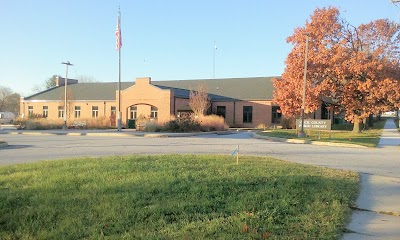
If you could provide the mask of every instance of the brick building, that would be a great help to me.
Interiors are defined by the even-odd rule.
[[[135,119],[141,115],[159,122],[167,122],[172,115],[178,117],[189,111],[189,94],[191,89],[196,90],[199,85],[206,86],[211,103],[209,113],[220,115],[224,117],[228,125],[232,127],[255,127],[261,124],[269,126],[279,124],[280,118],[279,107],[273,104],[273,77],[258,77],[254,78],[241,78],[219,79],[164,81],[153,81],[149,78],[139,78],[134,82],[121,82],[121,101],[122,125],[126,125],[129,119]],[[104,117],[109,117],[117,112],[118,100],[117,82],[80,83],[76,80],[68,79],[67,90],[67,123],[79,119],[86,119]],[[20,99],[20,113],[25,118],[31,114],[41,115],[49,119],[63,119],[64,113],[64,78],[58,78],[55,87],[33,95]]]

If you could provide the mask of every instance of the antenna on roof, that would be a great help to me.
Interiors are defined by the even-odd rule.
[[[216,52],[217,48],[216,41],[214,41],[213,56],[213,77],[215,80],[215,64]]]

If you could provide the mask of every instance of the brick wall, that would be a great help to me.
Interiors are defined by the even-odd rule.
[[[122,124],[126,125],[127,121],[130,117],[130,108],[134,105],[137,109],[137,118],[141,115],[150,118],[151,110],[152,106],[158,109],[158,117],[156,121],[163,123],[170,120],[171,115],[177,115],[179,109],[188,109],[189,99],[181,98],[175,98],[172,90],[168,89],[162,89],[151,84],[151,78],[138,78],[133,86],[121,91],[121,102]],[[272,102],[268,100],[261,101],[239,101],[217,102],[212,102],[212,113],[216,114],[218,106],[226,106],[226,114],[225,118],[228,125],[234,127],[256,127],[261,124],[271,126],[272,114]],[[98,116],[109,118],[111,115],[111,107],[114,106],[117,111],[118,107],[118,91],[116,91],[115,97],[116,101],[89,101],[75,100],[69,109],[70,113],[69,120],[73,120],[75,113],[75,106],[81,106],[81,119],[88,119],[92,118],[92,106],[98,107]],[[25,101],[22,97],[20,107],[22,112],[27,118],[28,114],[28,106],[33,106],[33,112],[36,114],[43,114],[43,106],[48,106],[48,119],[58,119],[58,106],[63,106],[63,101]],[[252,106],[252,121],[248,123],[243,123],[243,106]],[[317,116],[321,113],[317,111]]]
[[[158,122],[164,122],[168,121],[173,113],[173,100],[174,96],[172,91],[168,89],[161,89],[152,85],[151,84],[151,78],[137,78],[135,84],[133,86],[121,91],[121,101],[122,123],[126,125],[126,122],[129,117],[129,110],[131,106],[137,106],[137,116],[142,115],[147,118],[150,118],[151,110],[152,106],[158,108]],[[116,92],[116,99],[118,99],[118,92]]]
[[[98,117],[104,117],[109,118],[111,115],[111,106],[116,106],[115,101],[73,101],[68,103],[67,116],[67,120],[75,120],[75,106],[80,106],[80,113],[81,111],[80,119],[88,119],[92,118],[92,107],[97,105],[98,109]],[[23,114],[25,119],[29,116],[28,110],[28,106],[33,106],[33,114],[43,115],[43,107],[46,106],[48,110],[48,120],[54,120],[59,119],[59,107],[64,107],[64,101],[21,101],[20,108],[21,115]]]

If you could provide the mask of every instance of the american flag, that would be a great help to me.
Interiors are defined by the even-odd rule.
[[[122,46],[122,38],[120,24],[120,16],[119,14],[116,28],[115,36],[116,34],[116,50],[119,51]]]

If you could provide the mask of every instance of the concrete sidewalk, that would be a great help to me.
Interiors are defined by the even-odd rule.
[[[379,142],[378,145],[379,148],[391,147],[396,146],[400,147],[400,132],[397,130],[396,125],[393,118],[390,118],[386,120],[386,123],[382,132],[382,134]]]
[[[346,227],[350,232],[343,235],[343,240],[370,240],[374,239],[381,240],[386,239],[391,240],[400,239],[400,179],[368,174],[361,174],[361,187],[360,194],[356,203],[356,208],[353,212],[350,224]],[[391,147],[399,147],[400,143],[400,134],[397,129],[393,119],[387,119],[386,123],[379,142],[378,147],[382,148]],[[400,159],[400,150],[399,157]]]

